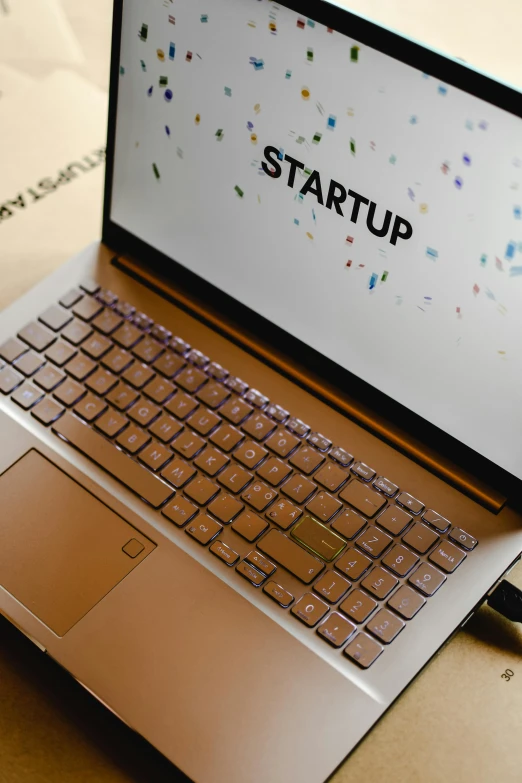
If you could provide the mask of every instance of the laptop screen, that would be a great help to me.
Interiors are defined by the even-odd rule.
[[[522,388],[522,141],[522,119],[269,0],[174,3],[124,0],[111,215],[112,221],[516,476],[522,479],[522,441],[517,428]]]

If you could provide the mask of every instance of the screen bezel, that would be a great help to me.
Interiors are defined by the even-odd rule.
[[[107,142],[107,160],[105,176],[102,241],[118,254],[130,256],[138,260],[150,270],[180,286],[189,294],[196,294],[198,300],[212,305],[213,309],[228,314],[233,311],[235,322],[279,351],[299,359],[300,364],[353,398],[378,411],[380,416],[399,424],[403,430],[475,476],[508,497],[521,493],[522,481],[420,416],[291,335],[186,268],[175,260],[157,250],[111,220],[110,213],[112,194],[123,4],[125,0],[114,0]],[[516,89],[494,79],[462,62],[442,54],[340,7],[321,0],[285,0],[280,4],[305,17],[324,25],[434,77],[447,84],[458,88],[522,119],[522,94]]]

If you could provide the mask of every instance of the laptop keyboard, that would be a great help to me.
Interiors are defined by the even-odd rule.
[[[363,462],[273,402],[143,313],[91,282],[69,292],[0,347],[0,391],[139,496],[174,525],[277,604],[362,668],[369,668],[476,546],[478,541]],[[233,532],[226,542],[221,537],[226,526]]]

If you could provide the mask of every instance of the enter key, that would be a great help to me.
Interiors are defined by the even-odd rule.
[[[309,515],[305,515],[292,530],[291,535],[294,539],[324,560],[329,562],[336,558],[346,546],[346,541],[331,530]]]

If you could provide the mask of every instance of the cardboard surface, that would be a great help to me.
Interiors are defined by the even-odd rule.
[[[92,166],[37,200],[28,190],[49,177],[55,185],[64,167],[94,153],[105,144],[106,96],[95,86],[107,83],[111,0],[62,0],[7,0],[0,4],[0,64],[24,69],[17,75],[0,68],[0,124],[3,144],[0,150],[0,207],[22,194],[27,206],[6,205],[14,214],[0,222],[0,307],[6,304],[100,233],[102,165]],[[522,626],[514,626],[484,606],[433,660],[331,779],[337,783],[364,780],[368,783],[441,783],[445,781],[520,783],[522,776]],[[68,675],[0,617],[0,783],[151,783],[184,780],[174,767],[89,695]],[[519,0],[441,0],[424,3],[412,0],[353,0],[348,4],[358,11],[483,67],[503,79],[522,84],[522,67],[518,42],[522,10]],[[19,45],[2,45],[2,5],[17,6]],[[39,30],[48,37],[36,54],[28,43],[29,32],[20,33],[37,19],[44,19]],[[522,568],[520,564],[509,577],[522,587]],[[70,68],[68,72],[51,72],[57,62]],[[37,76],[36,88],[27,81],[27,75]],[[320,716],[311,716],[320,732]]]

